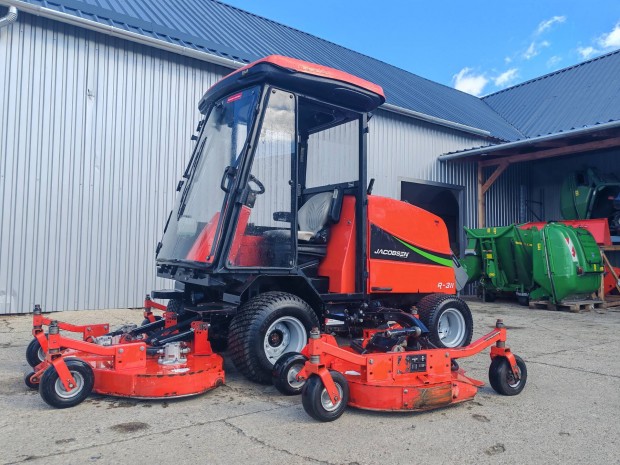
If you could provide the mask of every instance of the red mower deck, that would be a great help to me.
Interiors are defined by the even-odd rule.
[[[208,338],[208,324],[200,321],[191,321],[187,332],[174,329],[178,326],[175,313],[165,312],[163,320],[155,318],[150,308],[164,309],[164,307],[151,301],[147,296],[145,303],[146,324],[141,327],[110,332],[108,324],[78,326],[47,319],[41,313],[40,307],[35,308],[33,331],[35,338],[30,345],[46,354],[45,358],[34,366],[34,371],[28,374],[25,381],[29,387],[38,388],[43,399],[49,404],[58,408],[66,408],[79,404],[92,392],[105,395],[143,399],[176,398],[201,394],[225,383],[222,358],[212,351]],[[146,331],[156,325],[163,326],[163,330],[170,329],[170,333],[156,345],[149,339]],[[61,335],[60,330],[82,334],[83,341]],[[49,334],[44,333],[43,326],[49,326]],[[33,351],[29,345],[29,353]]]
[[[348,405],[361,409],[383,411],[423,411],[471,400],[484,383],[465,375],[465,371],[456,364],[457,359],[473,356],[490,347],[492,361],[489,372],[491,386],[502,395],[514,395],[519,394],[525,385],[527,374],[525,363],[505,346],[506,329],[500,319],[494,330],[465,347],[457,348],[439,348],[416,350],[404,350],[407,337],[417,337],[416,328],[397,328],[385,330],[366,330],[361,344],[341,348],[334,337],[314,330],[311,334],[309,343],[300,354],[287,354],[280,359],[274,369],[274,384],[284,394],[301,394],[304,408],[309,415],[320,421],[331,421],[337,419]],[[392,350],[384,352],[368,352],[376,338],[399,338],[403,344],[394,346]]]

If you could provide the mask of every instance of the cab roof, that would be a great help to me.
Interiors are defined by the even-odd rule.
[[[226,76],[210,88],[201,100],[199,107],[202,112],[206,111],[209,103],[241,88],[265,82],[278,86],[286,90],[318,99],[357,111],[364,112],[372,111],[385,102],[385,96],[381,86],[345,72],[332,68],[288,57],[277,55],[270,55],[247,65]]]

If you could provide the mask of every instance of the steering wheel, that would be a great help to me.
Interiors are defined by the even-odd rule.
[[[250,174],[248,182],[248,186],[250,187],[251,192],[256,193],[254,194],[260,195],[265,193],[265,187],[262,182],[261,182],[254,176]],[[250,185],[250,183],[254,183],[257,188],[258,186],[258,190],[252,189]]]

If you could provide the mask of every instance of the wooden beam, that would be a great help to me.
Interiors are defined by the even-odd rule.
[[[583,152],[607,148],[615,147],[620,145],[620,137],[616,137],[610,139],[600,140],[574,145],[570,145],[565,147],[561,147],[523,154],[507,156],[489,160],[485,160],[479,161],[478,165],[483,167],[496,166],[505,161],[509,163],[514,163],[551,158],[561,156],[577,154]]]
[[[484,180],[484,172],[483,168],[480,163],[478,163],[477,182],[477,210],[478,224],[478,228],[482,228],[485,227],[485,194],[483,190]]]
[[[502,162],[497,166],[495,170],[488,179],[484,183],[482,186],[482,193],[485,194],[488,190],[499,177],[508,167],[511,163],[502,160]]]

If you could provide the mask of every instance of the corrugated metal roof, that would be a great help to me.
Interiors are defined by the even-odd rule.
[[[497,112],[518,129],[528,138],[568,131],[613,121],[620,120],[620,50],[584,62],[555,72],[487,96],[482,99]]]
[[[87,0],[23,0],[27,3],[189,48],[242,62],[249,62],[269,54],[280,54],[340,69],[381,85],[385,90],[388,103],[439,118],[488,131],[496,138],[511,140],[522,138],[522,134],[480,99],[476,97],[428,80],[409,72],[317,37],[225,4],[210,0]]]

